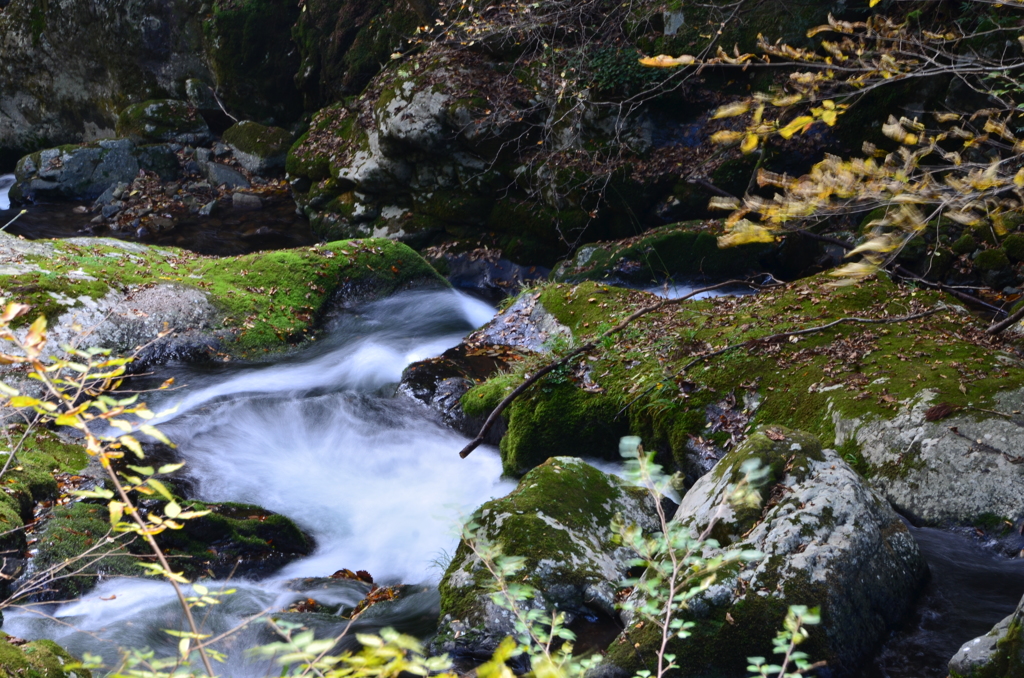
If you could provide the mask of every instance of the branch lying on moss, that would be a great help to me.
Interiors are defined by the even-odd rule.
[[[489,431],[497,421],[502,412],[518,397],[542,377],[567,363],[575,357],[593,349],[603,340],[621,331],[638,318],[671,305],[680,303],[700,294],[724,287],[738,285],[746,285],[752,287],[760,287],[747,280],[730,280],[721,283],[697,289],[676,299],[666,299],[640,309],[615,326],[586,343],[571,351],[559,360],[549,363],[526,379],[498,404],[490,414],[476,437],[467,444],[459,453],[461,458],[465,458],[483,442]]]
[[[820,332],[845,323],[890,324],[909,321],[929,316],[947,309],[943,307],[939,307],[921,313],[893,318],[878,318],[844,317],[820,326],[784,332],[764,337],[747,340],[743,342],[732,344],[707,354],[698,357],[688,363],[682,368],[681,373],[685,373],[692,367],[709,359],[740,347],[751,347],[758,344],[766,344],[786,340],[792,337]]]

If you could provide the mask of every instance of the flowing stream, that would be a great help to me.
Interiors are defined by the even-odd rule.
[[[440,564],[454,548],[459,520],[489,498],[506,494],[515,485],[501,478],[500,459],[494,449],[482,449],[463,461],[457,453],[466,440],[435,423],[425,407],[394,392],[405,365],[441,353],[494,315],[492,307],[455,291],[405,292],[337,320],[324,339],[273,364],[179,369],[174,376],[186,388],[149,399],[153,411],[176,407],[176,412],[158,417],[160,427],[180,448],[200,500],[253,503],[288,516],[317,540],[316,551],[265,580],[230,582],[239,591],[202,615],[207,629],[216,634],[228,630],[249,616],[309,597],[324,603],[356,604],[366,590],[340,583],[325,590],[305,590],[299,577],[325,577],[342,568],[368,570],[378,582],[422,585],[384,615],[365,614],[361,627],[392,625],[427,634],[438,610],[435,584],[443,570]],[[77,653],[88,651],[115,658],[117,646],[153,647],[172,652],[178,641],[161,631],[182,627],[170,586],[144,579],[114,579],[101,584],[79,602],[7,613],[3,631],[21,637],[50,637]],[[264,627],[257,625],[223,644],[231,658],[225,676],[263,675],[266,666],[244,659],[243,648],[271,639]]]

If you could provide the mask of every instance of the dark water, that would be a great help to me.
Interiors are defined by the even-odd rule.
[[[1024,558],[1009,559],[985,548],[976,541],[964,535],[938,529],[909,527],[931,569],[931,578],[904,629],[893,634],[874,661],[862,673],[860,678],[944,678],[947,674],[947,664],[963,643],[990,631],[995,624],[1014,611],[1024,593]]]
[[[252,211],[234,210],[228,203],[213,217],[186,216],[171,229],[139,237],[133,232],[93,231],[90,221],[96,214],[75,212],[75,203],[38,204],[27,206],[28,211],[7,228],[6,232],[30,239],[59,238],[92,235],[117,238],[152,245],[180,247],[205,255],[230,256],[264,250],[306,246],[316,243],[318,239],[310,229],[308,221],[296,213],[294,203],[288,194],[284,193],[264,198],[264,209]],[[13,208],[8,204],[6,194],[13,182],[13,175],[2,175],[0,179],[0,227],[18,215],[21,207]]]

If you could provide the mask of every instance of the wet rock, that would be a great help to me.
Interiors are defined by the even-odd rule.
[[[212,137],[206,122],[186,102],[170,99],[147,101],[131,105],[118,115],[117,132],[119,136],[129,138],[138,143],[174,142],[193,145],[208,142]]]
[[[225,165],[211,161],[199,162],[201,174],[214,186],[223,186],[229,189],[246,188],[250,188],[250,183],[241,173]]]
[[[940,399],[935,391],[925,389],[890,419],[852,418],[833,413],[837,445],[855,443],[866,461],[879,470],[870,479],[871,484],[899,509],[924,525],[970,524],[989,515],[1015,523],[1024,517],[1024,460],[1019,453],[1024,447],[1024,416],[1013,413],[1024,410],[1024,389],[996,392],[990,409],[1005,415],[981,411],[958,412],[950,407],[943,417],[935,420]],[[1016,366],[1018,362],[1006,355],[1007,363]]]
[[[578,618],[599,616],[610,621],[617,618],[616,595],[635,554],[615,541],[610,523],[616,515],[648,532],[658,527],[654,500],[647,492],[600,471],[575,458],[554,457],[527,474],[511,494],[484,504],[474,514],[479,541],[500,546],[504,555],[525,557],[525,566],[515,577],[537,589],[534,597],[521,603],[526,609],[565,611],[569,625]],[[441,651],[458,656],[485,657],[514,628],[511,613],[495,604],[490,598],[490,576],[472,549],[463,541],[458,548],[440,584],[442,619],[435,646]]]
[[[244,211],[260,210],[263,206],[262,200],[258,196],[249,193],[235,192],[232,196],[232,205],[234,209]]]
[[[16,181],[10,196],[16,200],[32,200],[46,198],[91,200],[102,196],[106,200],[110,186],[130,183],[141,170],[153,171],[166,179],[174,179],[179,172],[175,152],[167,145],[136,146],[132,141],[124,139],[102,141],[82,146],[65,146],[43,150],[21,158],[15,168]],[[114,198],[112,191],[108,196]]]
[[[572,336],[569,328],[559,322],[540,302],[538,296],[529,293],[520,295],[512,305],[482,328],[468,337],[467,343],[498,345],[529,352],[546,352],[550,350],[548,343],[558,338],[568,339]]]
[[[717,543],[706,543],[702,555],[712,558],[724,549],[757,550],[764,556],[720,574],[715,582],[690,602],[683,618],[696,623],[689,638],[669,644],[682,673],[692,676],[741,675],[750,656],[772,657],[772,642],[790,605],[821,606],[821,623],[800,648],[814,661],[825,660],[834,676],[854,675],[862,662],[911,607],[927,571],[918,547],[897,514],[832,450],[823,450],[815,436],[778,427],[768,427],[728,454],[711,473],[700,479],[685,495],[672,521],[695,537],[711,527],[710,535]],[[635,613],[625,619],[627,631],[609,647],[609,661],[628,671],[650,668],[661,635],[656,627]],[[726,499],[743,476],[742,465],[755,459],[769,472],[757,506],[733,507]]]
[[[212,216],[216,212],[219,205],[218,200],[213,200],[199,208],[198,211],[199,216],[208,217]]]
[[[54,347],[74,342],[83,326],[91,328],[90,343],[129,353],[139,346],[149,346],[135,361],[138,367],[170,360],[207,360],[213,350],[239,354],[282,349],[299,341],[350,306],[374,300],[403,289],[444,288],[448,284],[410,248],[387,240],[343,241],[321,247],[261,252],[228,259],[201,256],[184,250],[148,246],[114,239],[72,238],[55,241],[25,241],[0,232],[0,286],[48,317],[49,339]],[[24,320],[17,331],[28,331]]]
[[[950,661],[948,666],[950,678],[1013,678],[1024,674],[1024,639],[1021,634],[1024,629],[1024,599],[1015,612],[1002,620],[987,634],[971,640],[964,644]]]
[[[260,175],[284,168],[287,155],[293,140],[291,133],[281,128],[264,126],[250,121],[242,121],[225,131],[223,137],[225,142],[230,145],[238,162],[248,171]]]

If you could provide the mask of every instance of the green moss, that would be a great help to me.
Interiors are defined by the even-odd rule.
[[[183,133],[193,134],[202,136],[209,133],[206,122],[185,102],[174,100],[150,100],[129,106],[119,114],[116,126],[117,136],[130,138],[137,142],[157,142],[170,141],[175,135]]]
[[[1018,262],[1024,261],[1024,234],[1015,233],[1008,236],[1003,240],[1002,247],[1011,261]]]
[[[417,253],[404,245],[384,238],[332,242],[313,248],[255,253],[231,258],[204,257],[187,251],[167,248],[148,248],[140,254],[102,243],[85,249],[67,242],[55,242],[56,256],[26,256],[46,271],[7,277],[5,289],[13,297],[33,305],[38,311],[20,321],[29,322],[40,312],[52,317],[82,302],[77,297],[100,298],[111,289],[163,280],[207,291],[210,301],[224,313],[223,328],[233,331],[234,349],[244,351],[271,347],[297,341],[316,328],[324,307],[342,293],[368,298],[382,296],[414,284],[448,285]],[[83,280],[79,270],[97,280]]]
[[[107,508],[101,505],[81,502],[65,506],[56,507],[39,540],[34,565],[37,572],[58,566],[65,566],[55,571],[47,585],[46,598],[62,600],[78,597],[92,588],[99,577],[124,576],[141,576],[145,572],[125,544],[132,539],[127,535],[112,535]]]
[[[721,223],[716,221],[691,221],[657,228],[635,237],[622,241],[584,246],[574,259],[561,265],[554,274],[556,280],[575,282],[616,278],[637,282],[651,282],[674,276],[706,275],[710,276],[741,275],[760,268],[759,259],[769,248],[763,244],[752,244],[723,249],[718,247],[717,238],[721,233]]]
[[[986,343],[984,328],[971,319],[945,312],[912,322],[887,325],[846,324],[792,341],[785,337],[769,346],[744,342],[823,324],[844,316],[893,317],[931,308],[945,300],[941,294],[897,286],[887,279],[875,279],[844,288],[830,288],[828,276],[818,276],[755,296],[688,301],[647,316],[592,352],[586,361],[593,379],[604,393],[583,393],[573,375],[561,375],[562,383],[541,382],[509,410],[510,433],[502,443],[503,455],[522,462],[576,448],[575,435],[599,425],[618,430],[615,414],[628,421],[627,430],[676,461],[679,470],[686,470],[691,435],[708,438],[708,407],[732,396],[740,402],[744,394],[756,392],[761,400],[751,423],[769,423],[804,430],[828,442],[835,439],[834,419],[889,419],[928,388],[936,400],[960,407],[995,407],[993,395],[1024,386],[1024,372],[1004,366],[998,348]],[[551,284],[539,291],[542,305],[572,331],[576,344],[589,340],[638,309],[656,301],[652,295],[588,282],[577,285]],[[907,474],[921,461],[917,450],[909,450],[899,461],[873,469],[856,457],[856,466],[862,474]],[[504,375],[500,386],[484,384],[466,395],[467,405],[477,393],[489,394],[480,401],[492,404],[496,394],[512,388],[518,382]],[[728,345],[742,346],[703,361],[698,356]],[[585,407],[568,398],[574,388],[585,396]],[[596,451],[611,447],[611,440],[591,444]],[[525,425],[511,432],[517,415]]]
[[[633,491],[621,485],[612,477],[584,463],[554,458],[535,468],[524,476],[515,490],[505,497],[487,502],[475,512],[472,520],[478,525],[478,538],[501,549],[504,555],[525,557],[523,573],[529,582],[539,589],[554,583],[561,585],[583,584],[588,578],[603,577],[587,560],[586,548],[579,539],[611,539],[610,525],[617,505],[625,492]],[[484,568],[479,566],[467,545],[461,543],[441,582],[442,614],[450,614],[455,618],[464,618],[486,591],[490,577]],[[453,575],[470,567],[471,581],[459,586],[453,585]],[[552,526],[552,520],[568,528],[564,530]],[[594,542],[590,548],[603,546]],[[571,532],[577,539],[569,538]]]
[[[91,678],[91,672],[85,669],[75,669],[69,672],[64,669],[65,665],[77,660],[51,640],[39,640],[17,645],[10,642],[11,637],[0,631],[0,678]]]
[[[974,261],[975,266],[982,271],[997,271],[1009,267],[1010,262],[1005,251],[999,247],[994,249],[987,249],[980,252]]]
[[[231,145],[241,152],[264,158],[284,155],[292,145],[292,135],[286,130],[276,127],[269,127],[250,121],[240,121],[225,131],[222,136],[224,142]]]

